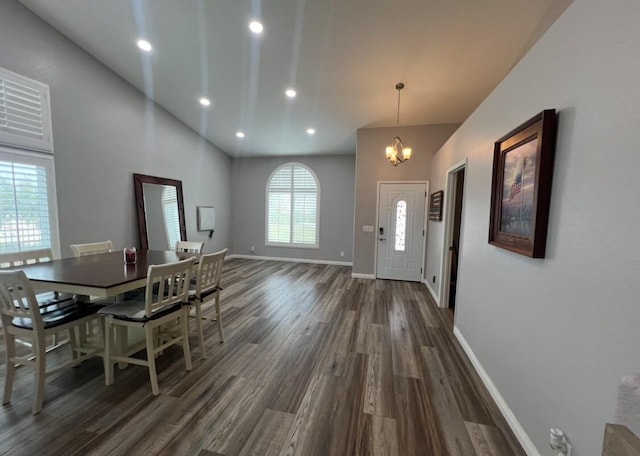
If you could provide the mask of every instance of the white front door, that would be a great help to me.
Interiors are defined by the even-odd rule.
[[[410,281],[421,281],[424,244],[424,224],[426,193],[426,183],[385,183],[380,185],[379,204],[378,212],[379,216],[377,237],[378,241],[377,258],[377,278]]]

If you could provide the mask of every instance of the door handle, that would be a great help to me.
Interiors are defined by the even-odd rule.
[[[380,237],[379,240],[380,241],[384,241],[387,239],[385,238]]]

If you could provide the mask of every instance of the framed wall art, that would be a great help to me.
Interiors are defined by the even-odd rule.
[[[428,216],[429,220],[438,221],[442,221],[442,212],[443,196],[444,192],[442,191],[435,192],[430,195],[430,199]]]
[[[534,258],[544,258],[545,254],[555,148],[557,121],[555,109],[543,111],[510,132],[495,143],[494,148],[489,235],[489,244]]]

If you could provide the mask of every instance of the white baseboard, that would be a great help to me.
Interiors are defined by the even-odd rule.
[[[439,296],[437,296],[431,285],[426,278],[423,278],[422,281],[426,286],[434,301],[439,308],[440,306],[440,301]]]
[[[352,278],[368,279],[375,280],[376,278],[374,274],[365,274],[357,273],[353,273],[351,274]]]
[[[511,429],[528,456],[540,456],[539,452],[517,419],[491,379],[485,370],[462,334],[456,326],[454,326],[454,334],[460,343],[463,349],[486,387],[502,413]]]
[[[259,256],[253,255],[232,254],[225,257],[228,258],[237,258],[246,259],[263,260],[274,261],[293,262],[300,263],[323,264],[335,265],[348,266],[352,266],[352,262],[346,262],[326,260],[304,259],[295,258],[277,257]]]

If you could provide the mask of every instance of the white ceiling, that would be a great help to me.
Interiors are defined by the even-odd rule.
[[[178,118],[231,156],[265,156],[311,154],[354,154],[357,128],[395,126],[397,94],[393,86],[401,80],[407,87],[402,91],[400,125],[461,123],[493,89],[539,35],[541,28],[560,15],[552,0],[130,0],[20,0],[23,4]],[[260,18],[266,28],[261,36],[252,35],[247,28],[251,18]],[[152,53],[144,56],[134,43],[143,36],[155,47]],[[285,97],[284,90],[291,85],[299,94],[293,101]],[[212,105],[204,109],[197,101],[202,95],[211,97]],[[304,130],[312,125],[318,133],[309,137]],[[239,129],[247,134],[243,140],[234,135]]]

